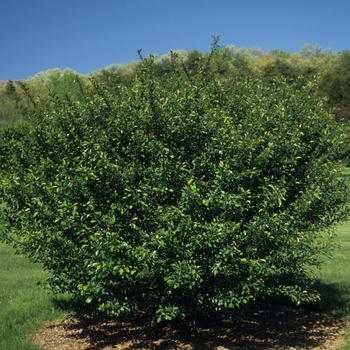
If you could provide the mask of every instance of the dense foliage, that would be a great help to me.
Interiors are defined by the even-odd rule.
[[[318,93],[327,99],[326,107],[336,108],[334,112],[338,120],[347,120],[350,116],[350,51],[345,50],[339,53],[335,53],[329,49],[323,49],[317,45],[313,46],[309,44],[303,46],[299,52],[293,53],[277,50],[265,52],[257,48],[237,48],[232,45],[221,47],[219,51],[211,61],[211,70],[220,76],[229,77],[234,76],[238,77],[249,76],[260,79],[269,84],[273,82],[275,78],[284,77],[288,83],[294,83],[298,78],[298,84],[302,86],[311,81],[315,75],[319,76]],[[76,73],[69,69],[62,70],[55,68],[37,74],[21,82],[13,81],[0,81],[0,127],[6,124],[22,121],[25,115],[32,107],[32,103],[23,89],[23,83],[30,88],[31,97],[36,101],[41,100],[49,90],[61,96],[80,98],[80,88],[76,83]],[[91,77],[103,83],[111,94],[118,94],[120,87],[130,85],[140,66],[140,62],[134,61],[126,64],[113,64],[101,70],[93,72],[84,76],[79,74],[80,82],[88,84]],[[178,50],[177,54],[181,57],[182,64],[189,75],[197,74],[203,60],[207,59],[209,53],[203,53],[197,50],[187,51]],[[160,77],[168,73],[168,64],[171,59],[171,54],[167,54],[160,57],[154,57],[155,65],[155,74]]]
[[[2,239],[14,244],[17,249],[52,272],[47,284],[54,292],[68,292],[77,297],[83,297],[92,310],[118,314],[146,307],[160,320],[180,316],[191,316],[215,309],[239,308],[253,300],[272,295],[284,295],[297,302],[315,300],[319,296],[312,288],[313,277],[312,268],[319,265],[319,256],[330,251],[329,239],[333,225],[347,217],[349,191],[338,175],[348,145],[343,123],[337,123],[318,96],[317,82],[291,83],[281,79],[266,84],[252,77],[222,76],[222,66],[215,58],[222,53],[214,47],[212,54],[201,58],[195,71],[173,54],[165,63],[166,74],[159,74],[158,64],[153,57],[142,60],[128,86],[120,85],[117,92],[95,79],[84,85],[76,78],[78,97],[72,100],[52,91],[49,99],[35,108],[28,124],[2,130],[0,152],[2,168],[0,201],[4,203],[0,216],[3,223]]]

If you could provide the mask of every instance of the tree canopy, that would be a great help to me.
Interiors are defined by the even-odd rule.
[[[258,48],[238,48],[232,45],[221,47],[211,61],[212,68],[221,76],[227,77],[232,76],[241,77],[249,75],[255,78],[264,80],[265,84],[273,81],[277,77],[285,77],[290,84],[298,79],[299,84],[303,85],[313,80],[314,76],[319,76],[318,89],[320,96],[327,98],[326,108],[335,108],[334,112],[338,120],[349,120],[350,110],[349,77],[350,73],[349,56],[349,51],[345,50],[339,53],[335,53],[330,49],[323,49],[317,45],[306,44],[302,46],[299,52],[293,53],[282,51],[277,49],[265,52]],[[103,69],[84,76],[76,73],[69,69],[61,70],[57,68],[39,73],[23,82],[30,87],[32,96],[39,99],[49,90],[53,90],[59,94],[63,93],[71,96],[79,94],[79,87],[73,82],[77,75],[82,83],[89,83],[89,79],[92,77],[108,86],[109,91],[113,94],[118,94],[120,86],[130,86],[132,80],[140,66],[140,62],[134,61],[126,64],[112,64]],[[24,116],[31,107],[30,103],[18,82],[12,81],[0,82],[0,126],[7,123],[23,121]],[[210,54],[194,50],[188,52],[181,50],[175,51],[189,74],[196,75],[201,61]],[[154,56],[156,64],[154,69],[157,75],[162,76],[168,73],[168,64],[171,56],[171,52],[160,57]]]

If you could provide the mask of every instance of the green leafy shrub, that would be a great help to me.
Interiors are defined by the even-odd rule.
[[[3,129],[0,151],[3,165],[0,201],[5,203],[0,218],[5,223],[2,238],[34,261],[42,262],[51,273],[46,285],[55,292],[66,292],[85,299],[87,308],[116,315],[146,307],[160,320],[182,315],[191,317],[215,309],[239,308],[255,299],[271,295],[285,295],[296,302],[316,300],[318,295],[312,288],[313,277],[312,268],[319,265],[319,256],[330,251],[328,235],[332,233],[332,225],[347,218],[348,188],[337,176],[347,147],[344,126],[334,121],[317,96],[317,83],[309,83],[299,90],[279,80],[267,87],[259,80],[220,78],[208,68],[216,49],[203,61],[196,74],[189,76],[174,54],[169,61],[170,71],[161,78],[154,74],[155,59],[143,59],[139,70],[130,87],[121,88],[117,96],[112,96],[106,87],[95,81],[85,86],[84,98],[78,101],[66,100],[53,95],[50,103],[38,106],[29,124],[18,131]]]

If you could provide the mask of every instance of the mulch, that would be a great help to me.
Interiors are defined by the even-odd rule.
[[[239,314],[230,314],[232,320],[212,319],[197,320],[198,334],[189,333],[185,322],[180,320],[170,323],[152,324],[148,315],[142,312],[135,314],[116,318],[104,317],[93,319],[86,317],[70,317],[62,322],[53,321],[45,323],[32,338],[32,341],[42,346],[44,350],[80,350],[141,349],[160,350],[183,349],[217,350],[234,349],[246,350],[265,349],[291,350],[295,349],[326,350],[339,349],[345,342],[345,333],[349,325],[345,319],[326,315],[297,308],[278,306],[255,305],[251,307],[238,319]]]

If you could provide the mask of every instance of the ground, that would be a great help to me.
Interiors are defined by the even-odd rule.
[[[349,325],[344,319],[299,309],[282,306],[254,306],[248,310],[240,321],[201,320],[197,323],[199,334],[192,334],[186,331],[186,325],[180,321],[171,325],[165,324],[151,325],[148,317],[141,313],[131,316],[116,319],[110,318],[103,318],[92,320],[88,318],[68,318],[61,322],[46,322],[31,340],[41,345],[45,350],[75,350],[146,349],[157,350],[186,349],[215,350],[238,349],[243,350],[266,349],[282,349],[286,350],[299,349],[323,349],[327,350],[338,349],[345,343],[345,332]]]

